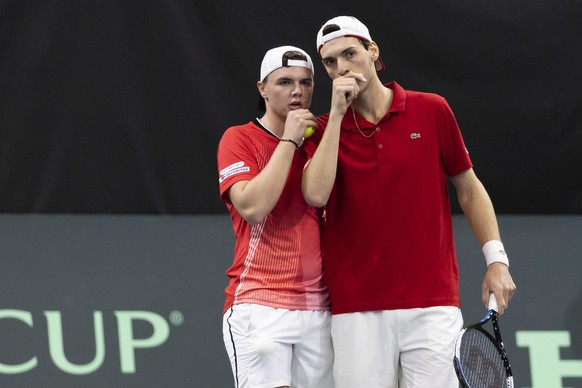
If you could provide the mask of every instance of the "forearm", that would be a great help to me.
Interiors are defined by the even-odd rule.
[[[458,200],[461,208],[473,233],[481,245],[491,240],[500,240],[500,233],[493,205],[491,200],[483,185],[476,177],[472,171],[468,172],[470,183],[460,184],[454,180],[457,190]]]
[[[482,246],[491,240],[492,249],[487,249],[485,253],[487,265],[487,269],[481,287],[481,301],[487,306],[491,292],[495,294],[498,304],[500,314],[503,314],[516,289],[515,285],[509,272],[507,256],[501,242],[499,229],[492,202],[484,187],[471,168],[464,172],[451,178],[456,188],[459,203],[474,234]]]
[[[491,240],[500,240],[500,234],[496,217],[492,203],[488,195],[484,189],[478,189],[477,192],[472,193],[465,201],[460,202],[462,208],[469,225],[478,241],[482,245]]]
[[[255,177],[251,180],[239,185],[236,184],[231,188],[230,197],[233,204],[241,216],[248,222],[252,224],[256,224],[261,222],[265,219],[275,206],[279,199],[287,181],[294,154],[296,149],[292,143],[286,142],[280,142],[264,169]]]
[[[315,153],[303,173],[302,188],[304,197],[307,203],[313,206],[320,207],[325,206],[328,200],[336,178],[341,120],[343,116],[330,116],[326,129]]]

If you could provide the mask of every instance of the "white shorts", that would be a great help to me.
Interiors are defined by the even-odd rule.
[[[333,349],[330,332],[331,316],[330,311],[302,311],[273,308],[254,304],[233,305],[223,316],[223,333],[225,345],[232,366],[235,383],[235,388],[271,388],[285,386],[300,388],[333,388],[332,366],[333,362]]]
[[[377,388],[457,388],[459,384],[453,367],[453,350],[456,336],[463,326],[463,319],[459,308],[451,306],[378,311],[332,315],[332,336],[335,353],[334,378],[337,388],[352,388],[356,387]]]

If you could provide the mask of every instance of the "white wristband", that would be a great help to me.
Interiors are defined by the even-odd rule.
[[[509,267],[509,261],[502,242],[497,240],[491,240],[483,245],[482,250],[486,260],[487,266],[491,265],[492,263],[499,262],[503,263]]]

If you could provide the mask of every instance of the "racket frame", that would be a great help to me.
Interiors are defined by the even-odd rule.
[[[494,343],[497,350],[503,362],[506,375],[506,388],[514,388],[513,375],[502,338],[498,323],[498,314],[497,309],[491,307],[496,307],[496,301],[494,300],[490,302],[489,309],[483,318],[479,322],[464,329],[458,334],[455,341],[454,356],[454,366],[458,377],[463,387],[474,388],[479,388],[477,387],[470,387],[466,380],[461,362],[459,358],[462,337],[467,330],[478,330]],[[482,326],[490,321],[492,322],[494,337],[487,331]],[[493,294],[491,299],[494,299]]]

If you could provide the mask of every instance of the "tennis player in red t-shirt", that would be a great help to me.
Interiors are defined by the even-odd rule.
[[[333,352],[330,331],[331,318],[328,293],[323,276],[320,242],[321,211],[305,202],[301,189],[302,172],[308,156],[302,146],[305,129],[316,125],[316,117],[309,111],[313,90],[313,64],[307,52],[292,46],[281,46],[268,51],[262,61],[260,79],[257,84],[264,115],[245,124],[227,128],[220,142],[217,153],[220,193],[231,216],[236,241],[233,264],[227,271],[230,280],[225,290],[223,329],[225,346],[231,362],[236,388],[278,387],[331,388]]]

